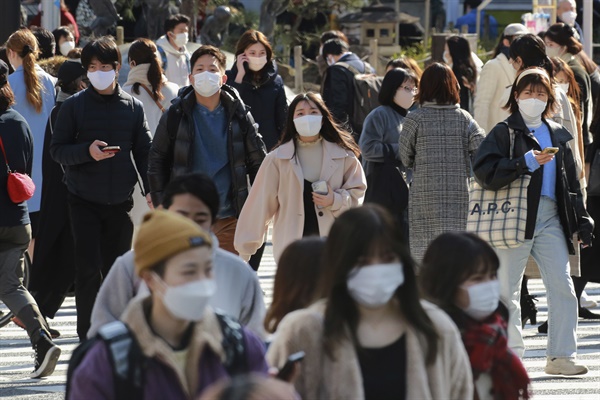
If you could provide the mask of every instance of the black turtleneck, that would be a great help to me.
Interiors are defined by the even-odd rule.
[[[391,108],[398,113],[404,117],[406,117],[406,116],[408,112],[407,110],[401,107],[394,102],[393,101],[390,105]]]

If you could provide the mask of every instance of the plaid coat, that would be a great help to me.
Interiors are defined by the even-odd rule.
[[[409,199],[409,231],[410,247],[413,257],[420,262],[429,243],[437,236],[448,231],[464,231],[466,227],[469,197],[468,192],[468,179],[471,173],[471,158],[484,138],[484,132],[468,112],[460,109],[458,105],[438,105],[426,103],[421,108],[409,113],[405,119],[402,133],[399,141],[400,145],[399,154],[402,162],[405,166],[413,169],[414,173]]]

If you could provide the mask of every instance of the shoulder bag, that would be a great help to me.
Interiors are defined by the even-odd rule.
[[[29,199],[33,196],[35,189],[35,184],[29,175],[10,170],[2,139],[0,136],[0,148],[4,157],[8,175],[7,184],[7,190],[12,203],[19,204]]]

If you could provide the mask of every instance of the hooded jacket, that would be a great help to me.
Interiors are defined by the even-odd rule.
[[[193,118],[193,112],[196,102],[195,91],[189,86],[173,102],[172,107],[178,107],[177,111],[181,113],[181,119],[175,137],[171,138],[168,129],[168,121],[170,110],[163,114],[156,131],[150,152],[148,167],[148,177],[153,201],[155,205],[160,204],[163,190],[172,178],[188,173],[193,172],[193,154],[195,135],[195,126]],[[252,183],[266,154],[265,146],[258,132],[252,116],[233,87],[222,85],[220,99],[226,113],[227,122],[229,165],[231,169],[232,185],[230,192],[231,202],[238,217],[248,195],[247,175]]]
[[[272,150],[279,141],[285,125],[288,109],[283,80],[277,72],[277,67],[274,60],[265,66],[260,72],[258,81],[253,80],[255,74],[245,66],[246,72],[241,83],[236,83],[235,80],[238,73],[237,63],[234,63],[232,69],[226,72],[228,78],[227,83],[239,91],[240,97],[249,108],[256,122],[259,126],[259,130],[268,151]]]
[[[542,151],[538,142],[524,123],[521,113],[517,112],[508,117],[504,123],[500,123],[494,127],[481,144],[475,156],[473,168],[476,180],[486,190],[498,190],[512,182],[522,174],[531,174],[531,179],[527,192],[527,219],[525,239],[532,239],[534,234],[538,208],[541,196],[543,167],[530,173],[525,160],[525,153],[532,149]],[[544,123],[548,126],[553,146],[560,148],[555,157],[556,161],[556,194],[559,217],[568,246],[570,254],[576,254],[572,239],[573,234],[578,232],[580,238],[584,244],[591,244],[594,223],[586,211],[581,190],[571,147],[567,142],[572,140],[572,136],[566,129],[552,121],[543,119]],[[510,147],[509,128],[514,130],[515,135],[513,159],[509,159]]]
[[[164,73],[168,81],[177,84],[179,87],[188,86],[190,83],[189,79],[190,69],[189,65],[190,53],[184,45],[183,50],[175,49],[169,41],[166,35],[162,35],[156,42],[156,45],[160,47],[165,52],[167,64]]]

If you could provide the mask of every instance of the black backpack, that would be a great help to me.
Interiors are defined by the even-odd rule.
[[[69,398],[74,372],[81,363],[90,349],[97,341],[101,340],[105,342],[108,348],[115,389],[115,399],[139,400],[143,399],[143,395],[145,379],[145,371],[148,364],[148,359],[143,353],[136,339],[124,322],[120,321],[115,321],[101,327],[96,337],[87,340],[80,344],[73,352],[68,365],[66,391],[65,399]],[[235,319],[215,311],[223,335],[222,346],[225,352],[226,359],[223,365],[230,376],[241,374],[249,372],[247,361],[243,328]]]

